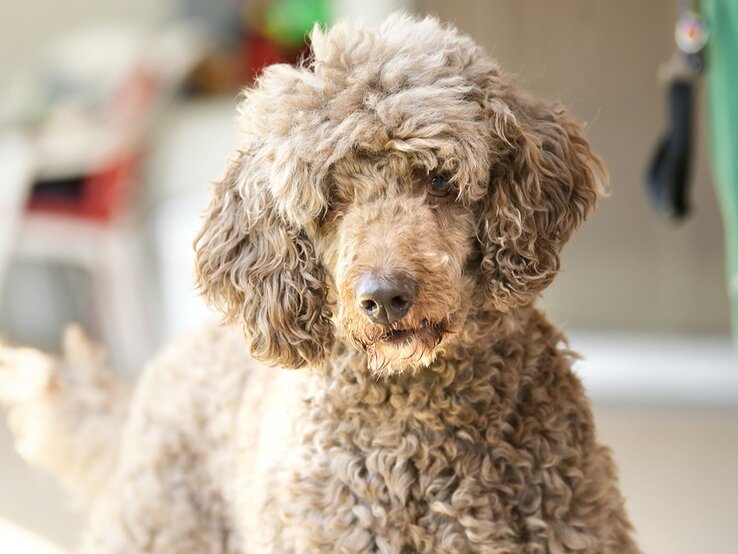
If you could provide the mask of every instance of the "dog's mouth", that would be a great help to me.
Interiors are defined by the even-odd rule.
[[[369,346],[380,343],[389,344],[401,344],[410,342],[416,340],[425,343],[434,343],[434,346],[440,342],[444,335],[448,326],[448,321],[432,322],[425,319],[417,327],[411,328],[407,328],[389,329],[375,340],[366,345]]]
[[[407,345],[411,343],[416,343],[422,345],[426,348],[435,348],[441,341],[448,330],[449,325],[448,321],[441,321],[433,322],[424,318],[417,327],[404,327],[392,328],[386,327],[381,329],[377,329],[368,336],[360,338],[354,336],[354,342],[363,350],[367,350],[373,347],[398,347]]]
[[[426,367],[432,363],[440,351],[439,348],[447,335],[455,333],[453,320],[448,317],[438,321],[424,319],[412,326],[398,322],[392,327],[374,325],[360,334],[349,333],[349,337],[354,346],[367,353],[367,366],[375,375],[389,375],[397,373],[411,367],[417,368]]]

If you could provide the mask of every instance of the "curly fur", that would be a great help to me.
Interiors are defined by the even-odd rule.
[[[534,300],[558,273],[561,247],[593,208],[606,178],[603,164],[591,151],[578,124],[560,107],[529,99],[472,40],[434,20],[395,15],[377,29],[344,23],[311,33],[312,56],[300,66],[271,65],[244,94],[239,117],[241,145],[214,194],[196,243],[198,283],[205,297],[242,331],[252,357],[231,327],[209,328],[169,346],[148,366],[131,403],[109,392],[109,404],[129,413],[109,482],[97,491],[83,551],[98,554],[127,553],[368,552],[395,553],[636,553],[609,451],[597,444],[591,412],[561,333],[534,307]],[[369,320],[358,305],[355,290],[361,275],[388,272],[416,282],[418,291],[406,316],[389,326]],[[451,188],[447,196],[430,193],[429,181],[442,175]],[[36,455],[38,461],[64,477],[64,468]],[[271,369],[273,365],[305,369],[293,372]]]

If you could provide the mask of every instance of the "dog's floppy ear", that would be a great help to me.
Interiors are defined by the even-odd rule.
[[[600,159],[593,154],[580,127],[561,106],[542,103],[528,98],[516,90],[497,86],[502,93],[485,96],[485,106],[494,152],[488,193],[483,200],[478,231],[482,253],[482,271],[487,297],[498,310],[504,310],[531,302],[553,280],[560,267],[560,250],[571,234],[594,207],[597,197],[603,191],[606,171]]]
[[[225,178],[215,184],[212,198],[203,227],[195,241],[197,282],[206,299],[226,315],[228,321],[241,323],[252,355],[259,360],[292,368],[320,365],[331,349],[334,335],[330,308],[327,303],[324,270],[317,259],[313,244],[304,231],[284,221],[274,208],[274,200],[266,183],[266,177],[248,152],[239,152],[229,167]]]

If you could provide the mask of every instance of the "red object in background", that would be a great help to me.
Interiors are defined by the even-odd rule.
[[[142,118],[154,100],[156,94],[162,85],[158,76],[147,69],[138,68],[120,86],[109,105],[110,109],[115,113],[117,118],[129,122],[129,125],[134,124]]]
[[[106,222],[111,221],[125,209],[130,190],[135,179],[141,156],[136,153],[125,151],[112,158],[104,165],[96,170],[86,174],[44,181],[36,183],[31,193],[27,209],[33,212],[42,212]],[[129,128],[134,128],[142,123],[161,83],[157,76],[143,68],[138,68],[127,77],[113,95],[107,109],[112,113],[111,118],[126,122]]]
[[[264,67],[276,63],[288,63],[292,64],[296,63],[307,49],[307,45],[294,49],[287,49],[277,44],[262,34],[251,32],[245,36],[241,44],[240,53],[240,58],[242,70],[242,77],[245,83],[252,83]]]
[[[117,157],[103,168],[86,176],[68,178],[38,183],[31,194],[27,208],[31,211],[52,213],[107,222],[123,211],[129,196],[129,192],[135,179],[140,157],[135,154],[125,154]]]
[[[244,81],[248,83],[252,82],[264,67],[276,63],[289,63],[289,59],[283,52],[280,47],[261,34],[251,33],[246,36],[242,42],[240,52],[241,61]]]

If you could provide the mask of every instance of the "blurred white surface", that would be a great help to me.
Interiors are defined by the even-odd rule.
[[[160,331],[161,336],[167,339],[183,333],[209,320],[215,319],[219,316],[205,304],[195,287],[194,280],[194,252],[192,244],[200,225],[199,216],[206,201],[204,195],[189,195],[167,201],[157,210],[153,222],[153,232],[161,291],[162,325]]]
[[[148,203],[151,207],[149,218],[149,230],[158,280],[158,291],[162,312],[162,327],[159,334],[162,340],[186,331],[215,316],[198,295],[194,285],[194,257],[193,242],[202,222],[202,216],[209,202],[210,184],[224,174],[228,161],[237,148],[235,98],[223,98],[216,100],[182,102],[172,106],[157,134],[147,171],[147,180],[155,185],[149,192]]]
[[[63,551],[53,544],[42,538],[19,526],[10,522],[0,519],[0,552],[16,554],[63,554]]]
[[[728,336],[640,333],[613,333],[571,332],[569,346],[583,357],[574,365],[593,400],[607,402],[626,402],[715,406],[738,406],[738,357]]]
[[[401,10],[409,11],[413,8],[414,0],[373,0],[371,3],[364,0],[335,0],[335,10],[337,19],[346,19],[353,20],[362,19],[368,24],[378,24],[382,22],[388,14],[394,11]]]

